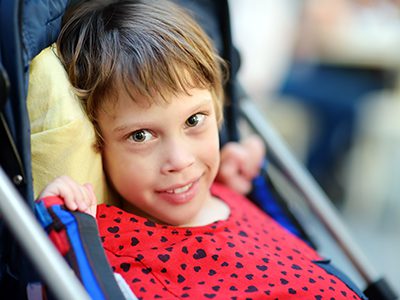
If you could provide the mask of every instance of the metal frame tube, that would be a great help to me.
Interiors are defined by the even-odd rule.
[[[80,300],[89,300],[90,298],[80,282],[66,262],[59,253],[51,242],[27,205],[17,191],[1,167],[0,168],[0,210],[2,217],[8,226],[9,230],[13,233],[20,245],[24,248],[26,255],[30,258],[57,299],[64,300],[69,300],[73,299]]]

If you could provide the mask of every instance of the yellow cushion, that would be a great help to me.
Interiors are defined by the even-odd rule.
[[[104,202],[110,195],[107,187],[102,167],[101,155],[94,150],[95,134],[94,129],[83,110],[78,99],[73,92],[66,73],[56,54],[56,49],[52,46],[43,50],[31,63],[27,105],[31,124],[32,167],[35,198],[49,182],[61,175],[68,175],[81,184],[88,182],[93,185],[97,197],[100,202]]]

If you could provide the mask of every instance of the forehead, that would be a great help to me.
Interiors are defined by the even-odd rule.
[[[211,92],[207,89],[190,88],[185,91],[174,93],[170,93],[165,95],[155,94],[151,96],[145,96],[138,93],[133,90],[129,91],[124,90],[120,90],[116,96],[106,101],[104,101],[99,113],[105,115],[109,118],[114,119],[122,115],[135,113],[135,114],[139,115],[146,112],[158,112],[162,117],[162,112],[175,106],[186,106],[188,109],[207,104],[213,104],[215,100]]]

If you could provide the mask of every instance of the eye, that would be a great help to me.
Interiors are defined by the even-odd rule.
[[[205,115],[201,113],[198,113],[191,116],[186,120],[185,125],[188,127],[194,127],[203,122],[205,118]]]
[[[143,129],[135,131],[129,135],[129,139],[130,139],[135,142],[140,143],[146,142],[152,138],[152,134],[147,130]]]

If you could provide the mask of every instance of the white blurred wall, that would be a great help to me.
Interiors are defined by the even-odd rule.
[[[241,54],[242,62],[239,78],[253,98],[258,99],[265,96],[265,94],[274,90],[280,82],[291,58],[297,19],[297,8],[300,1],[296,0],[230,0],[231,15],[233,36],[234,41]]]

